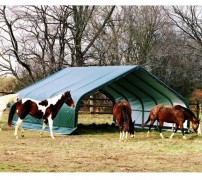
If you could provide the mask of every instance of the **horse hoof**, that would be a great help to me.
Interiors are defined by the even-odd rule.
[[[164,139],[164,136],[160,136],[161,139]]]
[[[162,133],[160,133],[160,136],[163,140],[164,138],[164,137]]]
[[[183,139],[187,139],[184,135],[183,138]]]
[[[135,136],[136,135],[131,135],[131,138],[134,138]]]

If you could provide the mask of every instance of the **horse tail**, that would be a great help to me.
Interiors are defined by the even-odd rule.
[[[142,124],[142,128],[144,128],[144,127],[148,122],[149,124],[150,118],[150,114],[146,122]]]
[[[149,116],[146,122],[142,124],[142,128],[144,128],[144,126],[148,123],[150,123],[148,122],[152,119],[150,118],[155,119],[153,118],[157,119],[158,117],[158,115],[160,111],[164,106],[165,105],[160,104],[158,105],[157,105],[151,109]]]
[[[125,121],[126,120],[128,123],[129,121],[128,116],[126,112],[126,108],[127,109],[125,104],[122,104],[121,108],[122,112],[122,115]],[[123,121],[123,123],[124,123],[124,122]]]
[[[12,126],[12,122],[14,114],[15,114],[16,110],[17,103],[14,103],[10,110],[8,120],[8,126],[11,127]]]

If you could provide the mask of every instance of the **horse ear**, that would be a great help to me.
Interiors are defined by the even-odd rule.
[[[67,96],[70,95],[70,91],[66,91],[64,94]]]

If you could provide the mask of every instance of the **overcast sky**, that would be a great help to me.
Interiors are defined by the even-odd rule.
[[[73,5],[202,5],[202,1],[200,0],[169,0],[165,1],[159,0],[109,0],[101,0],[103,1],[97,0],[74,0],[70,1],[66,0],[43,0],[45,1],[37,0],[5,0],[0,0],[0,4],[3,5],[4,5],[6,1],[7,6],[8,5],[27,5],[31,4],[40,5],[42,4],[47,5],[62,5],[66,4]]]

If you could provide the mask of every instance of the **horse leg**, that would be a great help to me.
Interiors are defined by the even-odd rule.
[[[124,129],[122,125],[118,124],[119,125],[120,135],[119,141],[125,140],[124,139]]]
[[[170,138],[171,140],[177,131],[179,126],[179,125],[180,124],[176,123],[175,131],[171,134]]]
[[[128,132],[120,131],[120,137],[119,141],[123,141],[127,139]]]
[[[150,126],[149,124],[149,129],[147,133],[147,136],[148,138],[151,130],[151,126],[152,127],[155,121],[156,120],[151,119]]]
[[[22,122],[20,126],[21,132],[21,137],[24,137],[24,130],[22,126]]]
[[[125,138],[125,133],[126,132],[122,131],[122,138],[123,142]]]
[[[125,137],[125,131],[122,131],[122,141],[124,141]]]
[[[159,119],[159,128],[160,136],[163,140],[164,138],[164,137],[162,133],[163,121],[160,121]]]
[[[21,126],[23,120],[19,118],[18,119],[15,126],[15,131],[14,136],[15,134],[16,139],[18,139],[18,130],[19,126]]]
[[[53,130],[53,119],[50,117],[52,116],[51,114],[48,118],[49,127],[50,131],[50,136],[51,134],[52,139],[54,139],[53,132],[52,128]]]
[[[162,127],[159,127],[160,135],[161,138],[164,139],[164,137],[162,133]]]
[[[198,131],[198,135],[202,134],[201,133],[200,122],[199,124]]]
[[[44,119],[41,132],[40,135],[41,138],[43,135],[44,130],[48,122],[48,120],[46,119]]]
[[[184,132],[183,124],[183,122],[180,126],[182,132],[183,138],[183,139],[187,139]]]
[[[119,141],[122,141],[122,131],[120,131],[120,136]]]
[[[123,138],[124,141],[127,140],[128,136],[129,129],[129,125],[126,123],[123,128],[124,135]]]
[[[124,140],[127,140],[128,136],[128,131],[125,132],[125,136]]]
[[[124,131],[120,130],[120,136],[119,140],[120,142],[124,140]]]
[[[184,133],[184,128],[182,128],[183,139],[187,139]]]
[[[128,132],[126,131],[122,131],[122,138],[121,139],[122,141],[127,140],[128,134]]]
[[[180,126],[183,137],[183,139],[188,139],[185,137],[183,125],[183,121],[179,121],[182,122],[178,125]]]

